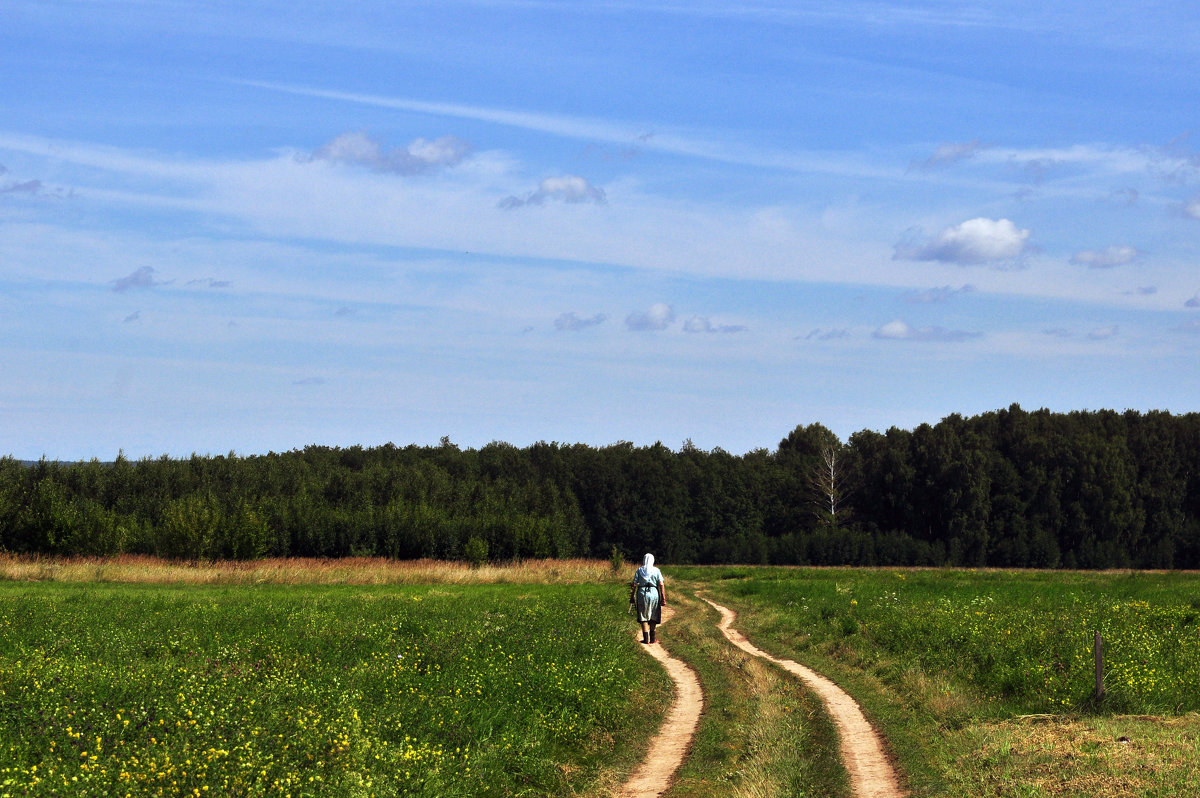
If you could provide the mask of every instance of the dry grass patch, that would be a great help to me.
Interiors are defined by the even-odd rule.
[[[366,557],[333,559],[303,558],[284,558],[245,561],[179,562],[149,556],[131,555],[109,558],[70,557],[54,558],[2,554],[0,558],[0,579],[16,581],[99,582],[217,585],[274,584],[340,584],[363,585],[416,584],[485,584],[508,583],[546,584],[623,582],[628,578],[627,569],[614,572],[609,561],[577,559],[561,560],[529,560],[513,563],[474,567],[466,563],[429,560],[405,561]]]
[[[957,733],[970,740],[965,746],[952,745],[952,749],[973,751],[947,764],[948,782],[944,795],[1003,796],[1070,798],[1120,797],[1157,798],[1200,794],[1200,716],[1194,713],[1180,717],[1115,716],[1107,718],[1073,718],[1036,716],[974,726]]]

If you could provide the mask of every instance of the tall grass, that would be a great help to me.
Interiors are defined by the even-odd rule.
[[[339,558],[282,558],[247,561],[174,561],[150,556],[126,555],[115,557],[74,557],[62,558],[0,554],[0,580],[78,582],[170,583],[207,585],[230,584],[335,584],[364,585],[471,584],[555,584],[606,583],[628,579],[627,569],[614,569],[609,561],[581,559],[526,560],[503,564],[486,564],[478,567],[462,562],[431,560],[397,560],[375,557]]]

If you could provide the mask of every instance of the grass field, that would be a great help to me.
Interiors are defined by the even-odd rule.
[[[670,684],[655,662],[637,652],[622,586],[633,567],[613,573],[607,563],[568,560],[476,569],[456,564],[373,560],[174,564],[143,558],[55,561],[0,557],[0,795],[607,795],[627,774],[670,703]],[[674,568],[665,565],[677,617],[660,634],[666,648],[698,670],[707,701],[695,744],[670,796],[848,796],[832,726],[816,700],[794,680],[728,646],[715,630],[716,615],[693,596],[706,594],[740,611],[738,626],[761,647],[824,671],[855,696],[884,732],[913,795],[936,798],[1200,795],[1200,575],[1161,573],[1000,572],[873,569]],[[1095,700],[1091,640],[1098,629],[1106,640],[1106,698]]]
[[[619,585],[498,584],[361,587],[303,585],[219,586],[0,582],[0,795],[601,795],[636,759],[638,743],[653,733],[669,701],[670,683],[649,658],[638,656]]]
[[[835,678],[860,701],[884,731],[916,796],[1166,796],[1200,794],[1200,589],[1200,575],[1157,573],[1001,572],[874,569],[717,569],[677,569],[677,574],[741,611],[741,629],[771,652],[803,661]],[[1105,639],[1105,699],[1094,699],[1093,639],[1097,629]]]

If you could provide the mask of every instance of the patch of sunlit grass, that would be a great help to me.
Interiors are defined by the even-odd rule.
[[[1200,715],[1192,714],[1174,718],[1127,716],[1076,719],[1050,716],[1019,718],[978,726],[958,733],[968,739],[954,750],[965,751],[945,767],[949,782],[947,794],[976,796],[1031,795],[1061,798],[1091,798],[1095,796],[1136,796],[1140,798],[1166,798],[1200,794]]]

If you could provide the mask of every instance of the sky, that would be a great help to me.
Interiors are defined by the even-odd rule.
[[[451,0],[330,3],[249,0],[5,0],[0,15],[0,455],[69,460],[285,451],[310,445],[434,445],[444,436],[465,449],[495,441],[719,447],[734,454],[775,446],[798,424],[823,423],[845,440],[857,430],[901,428],[999,409],[1200,411],[1200,15],[1186,2],[882,2]]]

